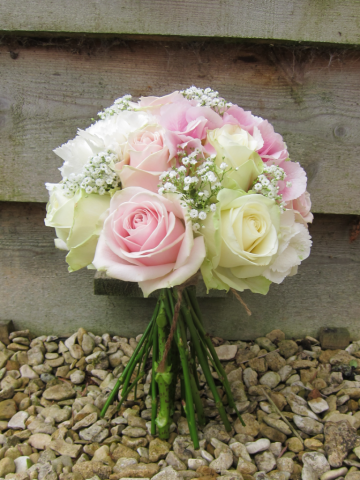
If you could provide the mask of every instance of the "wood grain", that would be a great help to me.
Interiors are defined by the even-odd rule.
[[[75,43],[68,46],[61,41],[50,46],[42,45],[23,46],[19,44],[0,46],[0,199],[10,201],[46,202],[48,197],[43,183],[59,181],[61,160],[52,153],[52,149],[74,137],[77,129],[87,127],[100,108],[110,105],[114,99],[126,93],[137,97],[141,95],[160,95],[195,84],[202,87],[213,86],[222,96],[271,121],[286,140],[292,160],[299,161],[306,168],[314,212],[360,214],[360,92],[359,87],[360,51],[276,47],[216,42],[199,43],[134,41]]]
[[[272,0],[268,1],[248,0],[116,0],[26,0],[0,0],[0,32],[13,32],[30,34],[47,33],[108,34],[155,35],[164,36],[217,37],[248,39],[277,40],[342,44],[358,44],[360,40],[359,26],[360,14],[360,3],[355,0],[344,0],[336,2],[329,0]]]
[[[124,335],[134,335],[142,333],[151,315],[155,300],[149,299],[93,295],[94,272],[85,270],[70,274],[67,271],[63,252],[55,249],[53,243],[54,231],[44,226],[45,205],[39,204],[29,204],[3,201],[0,205],[0,321],[12,319],[16,328],[29,328],[36,334],[62,334],[71,333],[81,326],[95,333],[109,332]],[[248,292],[240,294],[253,313],[249,318],[241,305],[231,294],[224,298],[199,298],[206,326],[210,333],[230,339],[252,339],[265,334],[275,328],[283,329],[289,338],[305,335],[316,335],[319,328],[323,326],[348,327],[354,339],[360,339],[360,298],[359,293],[360,239],[349,242],[351,229],[357,219],[349,215],[324,215],[318,214],[311,229],[314,244],[310,258],[300,266],[299,274],[287,279],[282,285],[272,285],[267,296],[256,295]]]

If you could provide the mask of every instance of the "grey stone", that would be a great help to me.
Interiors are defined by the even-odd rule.
[[[255,462],[257,467],[259,471],[263,471],[267,473],[274,469],[276,466],[276,460],[272,452],[270,451],[265,451],[256,455],[255,456]]]
[[[324,399],[320,397],[319,398],[315,398],[308,401],[308,403],[312,411],[317,414],[321,413],[329,409],[329,406],[325,399]]]
[[[224,361],[229,361],[234,359],[236,355],[238,349],[238,345],[221,345],[223,346],[215,347],[215,350],[218,356],[219,360]]]
[[[66,383],[62,383],[64,384],[57,385],[50,387],[44,391],[43,396],[45,399],[55,401],[59,401],[68,399],[76,397],[76,393],[70,385]]]
[[[276,372],[272,371],[269,371],[262,376],[259,381],[260,384],[263,385],[267,386],[271,389],[275,388],[279,383],[280,383],[281,379],[280,375]]]
[[[256,371],[251,368],[246,368],[243,373],[243,380],[245,384],[248,388],[250,387],[258,384],[258,375]]]
[[[167,466],[158,473],[152,477],[152,480],[183,480],[183,476],[181,475],[174,469],[170,466]]]
[[[255,339],[255,343],[258,345],[262,348],[270,352],[276,349],[276,347],[269,338],[265,337],[257,337],[259,338]]]
[[[288,436],[292,436],[292,432],[288,425],[282,420],[273,418],[269,416],[265,416],[263,420],[267,425],[278,430],[284,434]]]
[[[300,430],[309,435],[316,435],[322,433],[324,429],[324,425],[319,422],[308,417],[303,417],[298,415],[294,415],[293,420],[296,425]]]
[[[339,477],[345,476],[347,474],[348,470],[346,467],[342,467],[342,468],[337,469],[326,472],[321,476],[320,480],[333,480]]]
[[[92,337],[88,334],[87,333],[83,335],[81,344],[83,351],[85,355],[90,355],[92,352],[95,346],[95,342]]]
[[[326,422],[324,431],[325,439],[325,451],[328,457],[328,461],[332,467],[341,467],[343,461],[346,457],[348,453],[355,445],[357,439],[356,430],[345,420],[337,423],[331,422]]]
[[[279,342],[278,346],[280,355],[281,355],[287,359],[294,355],[298,350],[298,345],[292,340],[284,340]]]
[[[196,471],[199,467],[207,466],[208,464],[208,463],[205,459],[201,458],[192,458],[188,460],[188,469]]]
[[[80,453],[82,449],[82,445],[67,443],[66,441],[58,439],[59,440],[52,440],[49,445],[49,449],[50,448],[59,454],[68,456],[72,458],[77,458]]]
[[[85,372],[84,372],[80,370],[75,370],[70,376],[70,381],[76,385],[81,384],[84,382],[85,378]]]
[[[267,438],[263,438],[261,439],[260,439],[255,442],[250,442],[246,443],[246,449],[249,454],[255,454],[269,449],[270,445],[270,440],[266,439]]]
[[[165,460],[168,465],[172,466],[175,470],[179,471],[182,470],[186,470],[186,464],[172,451],[170,451],[166,457],[166,459]],[[191,452],[189,452],[190,454],[191,456]]]
[[[8,428],[13,429],[26,429],[25,422],[29,417],[29,413],[24,411],[20,411],[15,414],[10,420],[8,424]]]
[[[234,452],[233,453],[237,458],[242,457],[244,460],[251,461],[251,458],[248,451],[246,446],[240,442],[235,442],[231,444],[229,444],[230,449]],[[249,442],[248,444],[252,443],[253,442]]]
[[[320,478],[324,473],[330,470],[330,466],[324,454],[317,452],[306,452],[302,457],[302,461],[304,466],[302,472],[302,480],[316,480]]]
[[[231,466],[233,462],[233,454],[228,452],[221,452],[218,458],[211,462],[209,466],[214,469],[217,473],[221,473],[224,470],[226,470],[231,467]]]

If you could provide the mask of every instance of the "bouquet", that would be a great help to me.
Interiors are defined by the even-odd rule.
[[[132,356],[120,376],[102,412],[118,397],[118,409],[132,390],[136,400],[136,388],[146,373],[147,360],[152,358],[151,379],[152,412],[151,433],[167,440],[174,406],[175,390],[180,376],[182,407],[187,419],[194,447],[199,448],[196,421],[201,428],[207,422],[199,392],[198,363],[211,391],[225,428],[231,430],[229,413],[239,415],[227,378],[212,343],[203,326],[194,286],[201,274],[207,288],[266,294],[272,282],[281,283],[285,277],[295,274],[300,263],[309,256],[311,244],[307,224],[312,221],[310,197],[306,190],[307,176],[299,163],[290,160],[286,145],[269,122],[221,98],[216,90],[192,87],[161,97],[145,97],[136,102],[128,95],[118,99],[112,106],[99,113],[100,120],[85,130],[79,130],[76,137],[54,151],[64,162],[60,169],[63,179],[59,184],[46,184],[50,196],[45,224],[56,229],[55,246],[68,251],[66,258],[70,272],[85,267],[104,271],[110,277],[139,284],[145,297],[156,290],[161,291],[154,313]],[[211,363],[226,393],[229,408],[225,409],[209,367]]]

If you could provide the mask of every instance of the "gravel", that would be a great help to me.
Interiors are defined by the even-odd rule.
[[[203,480],[330,480],[335,479],[360,480],[360,367],[360,342],[353,342],[345,348],[322,349],[320,342],[313,338],[287,340],[283,331],[275,330],[253,342],[229,342],[217,337],[211,338],[228,376],[236,405],[246,423],[244,427],[228,403],[220,384],[218,389],[233,428],[231,432],[226,431],[218,415],[214,401],[199,367],[200,393],[208,421],[207,425],[199,430],[200,449],[193,448],[186,419],[182,416],[180,391],[178,387],[170,438],[166,441],[150,435],[151,401],[149,394],[151,375],[147,374],[144,385],[139,385],[135,401],[133,396],[117,411],[116,407],[110,407],[104,419],[100,419],[100,412],[110,392],[127,363],[141,336],[129,339],[106,333],[100,336],[81,328],[69,337],[43,336],[34,338],[29,330],[11,332],[8,346],[0,342],[0,479],[29,480],[68,480],[137,478],[161,480],[183,480],[199,478]],[[217,374],[212,371],[214,379],[218,383]]]

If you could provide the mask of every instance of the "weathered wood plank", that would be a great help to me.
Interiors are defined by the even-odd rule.
[[[107,276],[105,272],[96,272],[94,278],[94,295],[100,295],[129,297],[135,297],[139,298],[143,297],[142,291],[137,283],[121,281]],[[201,278],[196,287],[196,291],[197,297],[207,298],[208,297],[218,297],[225,298],[227,294],[225,291],[217,290],[211,290],[207,295],[206,287]],[[150,294],[150,298],[158,298],[161,290],[158,290]]]
[[[283,40],[307,42],[322,42],[340,44],[356,44],[360,42],[359,22],[360,18],[360,4],[355,0],[344,0],[340,2],[307,0],[290,1],[284,0],[259,1],[255,0],[143,0],[139,1],[129,0],[76,0],[29,0],[25,2],[21,0],[1,0],[0,5],[0,32],[39,33],[56,33],[117,34],[239,38],[244,39]]]
[[[53,230],[44,226],[43,221],[45,206],[40,204],[0,203],[0,320],[13,319],[16,328],[29,328],[35,333],[63,334],[72,332],[81,326],[96,333],[110,332],[125,335],[134,335],[142,332],[145,327],[154,307],[154,299],[148,299],[93,295],[94,271],[82,271],[68,274],[63,253],[53,247]],[[207,328],[210,333],[232,339],[251,339],[265,334],[274,328],[282,328],[290,338],[307,334],[315,335],[321,326],[347,326],[355,339],[360,337],[360,299],[359,294],[360,238],[350,243],[350,230],[356,219],[352,216],[326,215],[316,215],[314,224],[311,228],[314,244],[311,257],[301,265],[298,275],[288,279],[281,285],[272,285],[267,297],[246,292],[241,295],[253,313],[248,318],[242,306],[231,295],[226,298],[201,298],[200,302]]]
[[[47,201],[47,193],[44,187],[44,181],[56,182],[61,178],[58,169],[62,162],[52,153],[52,149],[74,137],[77,129],[87,127],[100,108],[111,104],[114,99],[126,93],[136,96],[152,94],[159,95],[194,84],[204,87],[209,85],[219,90],[224,97],[270,120],[287,141],[292,160],[300,161],[307,171],[314,212],[360,214],[360,92],[359,87],[360,51],[325,50],[216,43],[146,42],[138,41],[122,42],[116,45],[96,42],[68,47],[60,41],[52,46],[0,47],[0,200],[42,202]],[[19,56],[15,59],[9,53],[9,48]]]

